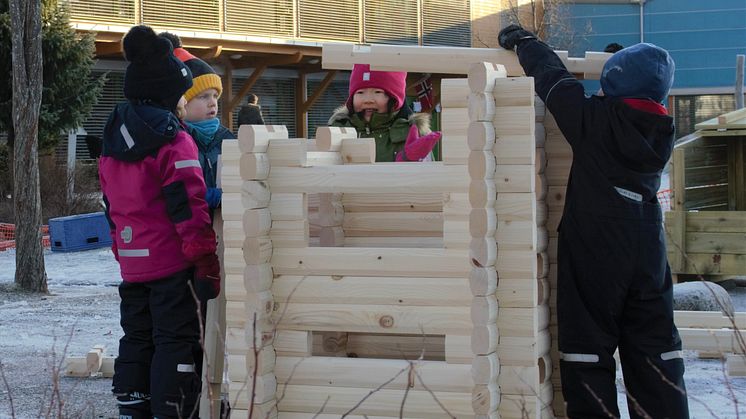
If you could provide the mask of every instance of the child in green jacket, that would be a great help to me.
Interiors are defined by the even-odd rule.
[[[380,162],[432,160],[431,151],[441,137],[441,132],[430,132],[430,115],[422,113],[414,113],[404,105],[407,72],[395,72],[371,71],[369,65],[356,64],[351,73],[349,85],[349,96],[345,105],[337,109],[329,120],[329,126],[348,127],[355,128],[361,138],[374,138],[376,143],[376,161]]]

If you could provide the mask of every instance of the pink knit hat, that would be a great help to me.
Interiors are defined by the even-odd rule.
[[[357,90],[367,88],[379,88],[383,90],[392,98],[396,101],[396,110],[400,109],[404,104],[407,72],[401,72],[371,71],[369,64],[355,64],[350,77],[349,86],[349,94],[348,101],[351,102],[352,97]]]

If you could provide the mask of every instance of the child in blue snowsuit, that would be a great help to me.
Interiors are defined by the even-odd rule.
[[[642,417],[684,419],[689,417],[685,386],[681,340],[674,324],[672,297],[672,280],[667,258],[660,206],[656,197],[662,171],[672,152],[674,137],[673,119],[662,104],[673,82],[674,62],[666,51],[651,44],[637,44],[616,52],[605,64],[601,78],[602,96],[585,97],[583,85],[570,74],[556,54],[533,34],[515,24],[500,31],[499,42],[504,49],[515,50],[526,74],[534,78],[536,91],[556,120],[561,131],[572,147],[573,157],[564,210],[559,230],[558,263],[558,315],[561,380],[568,416],[574,418],[599,418],[618,417],[614,352],[619,349],[628,397],[629,413],[632,418]]]

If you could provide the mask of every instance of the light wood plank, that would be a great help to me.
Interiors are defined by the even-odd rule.
[[[272,293],[278,301],[290,300],[295,303],[312,303],[331,304],[342,302],[348,304],[410,306],[442,306],[465,307],[471,303],[472,297],[468,287],[468,280],[464,278],[429,278],[337,276],[300,276],[280,275],[273,280]],[[429,291],[424,294],[423,289]]]
[[[437,163],[380,163],[371,165],[352,165],[308,167],[304,168],[288,167],[272,168],[268,179],[273,192],[338,193],[352,192],[357,193],[418,193],[467,192],[468,180],[468,172],[457,166],[450,166]]]
[[[339,387],[335,388],[314,386],[296,385],[289,385],[284,388],[285,396],[279,405],[279,410],[286,412],[305,412],[316,413],[324,404],[324,412],[338,414],[344,414],[370,393],[371,388],[361,388]],[[362,415],[399,416],[402,394],[402,390],[385,389],[377,392],[368,398],[354,413]],[[405,417],[420,418],[449,418],[449,414],[445,413],[433,400],[432,396],[428,391],[411,390],[408,394],[404,412]],[[459,417],[465,417],[474,415],[471,403],[472,399],[471,393],[434,392],[435,396],[443,403],[450,413]]]
[[[407,249],[403,250],[394,248],[309,248],[305,249],[275,249],[272,256],[272,264],[275,275],[325,275],[378,276],[437,277],[467,277],[470,270],[469,259],[466,251],[457,249],[448,250],[442,249]],[[521,271],[527,271],[524,267]]]
[[[337,304],[317,304],[287,303],[276,302],[276,313],[282,313],[282,317],[277,319],[281,328],[291,330],[338,331],[351,332],[425,334],[468,333],[472,325],[470,317],[469,307],[442,307]]]
[[[431,212],[407,212],[403,213],[387,212],[357,212],[355,213],[345,213],[342,225],[344,229],[346,237],[400,236],[438,237],[443,235],[443,213]]]
[[[345,193],[342,197],[342,202],[345,213],[354,212],[439,212],[443,210],[444,193],[434,193],[424,194],[420,193],[414,194],[371,194]]]
[[[741,329],[746,329],[746,312],[736,312],[732,318],[725,316],[719,311],[688,311],[674,310],[674,320],[677,327],[686,328],[701,328],[708,329],[727,328],[734,329],[733,323],[735,320],[736,328]]]
[[[299,358],[295,357],[278,357],[275,367],[275,373],[279,384],[287,383],[295,385],[308,385],[328,387],[376,388],[396,376],[399,372],[410,368],[410,361],[400,360],[328,357]],[[414,361],[411,365],[419,373],[427,387],[434,391],[462,393],[470,392],[474,385],[471,375],[471,365],[448,364],[436,361]],[[405,389],[410,385],[409,374],[405,372],[396,379],[387,384],[383,389]],[[415,380],[410,388],[414,390],[425,390],[420,381]]]
[[[444,108],[466,108],[468,105],[468,101],[471,91],[469,87],[469,83],[467,78],[449,78],[441,80],[440,89],[441,95],[441,106]]]

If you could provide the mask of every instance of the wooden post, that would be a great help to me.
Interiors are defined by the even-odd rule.
[[[670,182],[673,195],[671,202],[671,209],[677,211],[684,211],[685,209],[684,205],[686,196],[685,195],[685,148],[679,147],[674,149],[673,154]]]
[[[307,138],[308,134],[308,127],[307,112],[303,110],[307,95],[307,75],[304,73],[299,73],[296,82],[296,124],[296,137],[301,138]]]
[[[208,301],[206,309],[203,347],[204,347],[202,392],[200,400],[200,417],[219,417],[224,369],[224,364],[226,321],[225,317],[226,313],[225,271],[221,268],[221,289],[223,290],[216,299]],[[224,243],[223,236],[223,221],[220,210],[216,210],[214,217],[213,227],[218,238],[218,256],[223,267],[223,258]]]
[[[675,273],[685,273],[687,263],[686,262],[686,233],[687,211],[682,208],[674,212],[675,222],[675,228],[670,230],[669,234],[670,234],[672,242],[668,250],[669,252],[673,252],[673,256],[671,259],[671,270]]]
[[[76,159],[77,135],[80,129],[79,127],[78,131],[71,130],[68,135],[67,154],[67,183],[67,201],[68,203],[72,202],[74,191],[74,178]]]
[[[296,99],[296,137],[306,138],[308,135],[308,111],[326,90],[337,74],[337,70],[332,70],[327,72],[323,80],[311,96],[307,99],[307,79],[305,73],[299,73],[299,77],[297,82]]]
[[[746,56],[742,54],[738,54],[737,57],[736,72],[735,95],[735,109],[740,109],[744,108],[744,63],[746,60]]]
[[[232,94],[232,88],[233,68],[230,60],[223,60],[225,72],[222,78],[223,90],[223,94],[221,99],[222,105],[221,124],[230,129],[232,128],[232,121],[233,117],[232,113],[233,109],[231,105],[233,99]]]
[[[739,195],[737,175],[737,155],[738,145],[741,141],[735,138],[726,144],[727,153],[727,166],[728,194],[727,199],[728,211],[735,211],[737,207],[738,195]]]
[[[742,139],[733,139],[735,153],[734,163],[731,170],[735,171],[734,172],[736,196],[735,209],[737,211],[746,211],[746,141]]]

